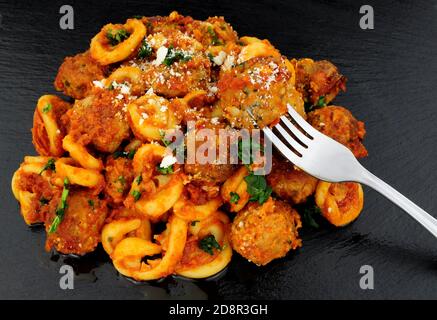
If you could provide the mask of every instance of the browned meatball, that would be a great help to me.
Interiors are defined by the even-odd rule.
[[[343,107],[337,106],[330,106],[318,109],[308,114],[308,122],[314,127],[321,132],[341,143],[350,149],[357,158],[367,156],[367,151],[362,142],[366,131],[365,130],[364,123],[355,119],[351,112]]]
[[[288,200],[295,204],[305,202],[307,198],[315,192],[318,180],[301,170],[295,168],[292,163],[286,161],[286,160],[273,158],[272,172],[267,177],[267,181],[272,188],[274,193],[283,199]]]
[[[149,35],[146,40],[153,49],[155,58],[153,61],[146,61],[141,64],[141,68],[144,72],[144,79],[146,84],[154,90],[158,94],[169,98],[176,97],[182,97],[194,90],[206,90],[210,80],[211,70],[211,63],[209,59],[202,49],[202,45],[196,40],[188,35],[183,33],[176,29],[169,29],[158,33]]]
[[[108,211],[105,201],[100,199],[90,191],[78,190],[71,190],[67,199],[67,208],[65,211],[64,217],[55,232],[47,234],[46,249],[54,248],[59,252],[66,254],[72,254],[83,255],[94,250],[97,245],[100,241],[100,232]],[[46,222],[46,230],[49,231],[56,213],[54,211],[47,215]]]
[[[160,32],[167,30],[178,30],[184,33],[188,31],[187,26],[195,21],[192,17],[188,16],[183,16],[176,12],[172,12],[169,16],[159,16],[143,17],[142,21],[147,26],[147,30],[148,34],[152,34]]]
[[[283,58],[267,57],[256,57],[238,65],[227,71],[222,72],[217,85],[219,101],[217,103],[217,107],[223,111],[223,114],[233,127],[240,128],[254,128],[255,123],[261,127],[267,126],[275,121],[287,111],[287,103],[291,103],[291,96],[293,95],[294,85],[291,79],[291,73],[287,67]],[[253,119],[250,114],[255,118]]]
[[[24,191],[29,192],[33,195],[29,197],[30,201],[30,206],[26,207],[21,206],[21,213],[25,221],[29,225],[36,224],[45,222],[47,214],[55,211],[60,199],[62,190],[58,187],[50,184],[48,180],[41,175],[34,173],[19,172],[16,180],[18,189]]]
[[[186,152],[196,153],[195,163],[186,163],[184,166],[184,172],[192,176],[192,180],[201,183],[211,185],[217,185],[222,183],[228,179],[236,169],[236,165],[230,164],[229,157],[229,146],[225,144],[221,147],[226,148],[228,154],[228,158],[221,162],[220,161],[220,142],[219,138],[220,130],[226,130],[226,124],[217,120],[212,122],[210,119],[205,119],[201,118],[196,121],[195,126],[196,132],[200,133],[202,129],[211,129],[211,134],[215,134],[215,141],[205,139],[204,141],[196,140],[195,146],[195,150],[189,150]],[[210,143],[214,143],[210,148],[216,150],[215,156],[216,160],[212,163],[199,164],[197,155],[199,147],[206,151],[205,146]],[[234,131],[223,131],[230,137]],[[209,155],[207,151],[204,153],[205,157]],[[187,149],[189,146],[187,142]]]
[[[76,101],[73,108],[68,111],[64,118],[68,125],[68,133],[72,136],[74,140],[84,145],[92,143],[97,150],[110,153],[114,152],[119,146],[123,140],[129,137],[130,133],[129,126],[126,117],[124,104],[125,106],[126,101],[116,99],[117,94],[117,90],[109,90],[99,89],[92,95],[82,100]]]
[[[54,83],[56,90],[62,91],[67,95],[77,99],[81,99],[87,96],[91,91],[93,86],[92,81],[101,79],[105,77],[106,68],[100,65],[99,63],[92,59],[88,51],[87,52],[79,54],[75,56],[66,58],[60,67]]]
[[[289,250],[297,248],[301,246],[301,241],[298,237],[298,230],[301,226],[301,221],[297,212],[284,202],[270,198],[269,200],[262,205],[255,203],[249,204],[246,208],[239,212],[232,223],[231,234],[231,243],[234,250],[250,261],[258,265],[265,265],[274,259],[285,256]]]
[[[296,87],[298,91],[302,93],[304,100],[311,103],[313,105],[317,105],[321,97],[323,97],[323,102],[328,103],[336,97],[340,90],[345,91],[346,89],[346,78],[338,72],[338,70],[331,62],[324,60],[318,61],[314,61],[311,59],[302,59],[297,61],[293,61],[296,73]]]
[[[121,157],[115,159],[115,158],[111,156],[106,160],[105,173],[105,182],[106,180],[105,192],[109,195],[113,202],[117,204],[122,202],[132,183],[134,176],[132,165],[132,161],[129,159]]]
[[[238,38],[237,33],[233,29],[231,25],[225,21],[223,17],[211,17],[204,21],[194,20],[193,22],[187,25],[188,32],[197,40],[202,43],[205,48],[212,46],[223,46],[230,42],[233,43],[237,42]]]
[[[205,47],[212,46],[224,45],[229,42],[236,42],[238,39],[237,35],[230,24],[225,21],[223,17],[210,17],[205,21],[196,20],[189,16],[185,16],[181,15],[176,12],[172,12],[169,16],[159,16],[143,18],[143,22],[148,26],[148,34],[151,34],[161,32],[168,30],[177,30],[190,35],[198,41]]]

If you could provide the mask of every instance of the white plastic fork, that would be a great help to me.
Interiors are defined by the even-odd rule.
[[[278,129],[279,135],[276,135],[269,127],[265,127],[263,131],[265,135],[285,157],[295,165],[311,175],[321,180],[332,182],[341,182],[350,181],[362,183],[374,189],[386,197],[404,210],[436,237],[437,237],[437,220],[429,214],[386,183],[371,173],[360,164],[350,150],[338,142],[323,134],[314,128],[299,115],[292,106],[288,105],[288,113],[291,119],[286,116],[282,116],[279,123],[273,127]]]

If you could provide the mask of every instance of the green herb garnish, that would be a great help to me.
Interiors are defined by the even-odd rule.
[[[141,196],[141,192],[137,190],[133,190],[135,191],[131,191],[133,192],[131,193],[134,198],[135,201],[138,201],[139,200]]]
[[[93,208],[94,210],[94,206],[95,204],[93,200],[89,199],[88,202],[89,206]]]
[[[167,55],[162,63],[167,66],[169,66],[173,64],[175,62],[180,61],[184,62],[188,61],[192,58],[191,55],[187,54],[184,52],[180,50],[174,49],[171,45],[168,49]]]
[[[211,43],[211,45],[215,46],[224,44],[219,40],[217,35],[213,28],[210,26],[208,26],[207,31],[211,37],[212,38]]]
[[[199,221],[200,220],[194,220],[191,222],[191,226],[195,226]]]
[[[212,53],[207,53],[207,56],[210,61],[210,62],[214,63],[214,55],[213,57]]]
[[[244,179],[247,184],[247,191],[251,196],[250,201],[258,201],[259,204],[262,204],[267,201],[270,196],[272,192],[272,188],[268,185],[266,180],[264,176],[260,175],[256,175],[252,172],[248,175]]]
[[[120,175],[117,179],[117,181],[118,181],[123,185],[125,185],[126,181],[124,176]]]
[[[199,241],[199,248],[211,255],[215,254],[213,252],[214,247],[217,250],[221,250],[221,246],[219,244],[216,240],[214,236],[215,235],[209,235]]]
[[[240,198],[239,194],[238,194],[234,192],[230,192],[230,203],[234,203],[234,204],[238,203],[238,202]]]
[[[106,36],[112,46],[118,45],[121,42],[127,39],[130,35],[130,33],[123,29],[119,29],[121,30],[112,31],[114,30],[108,30],[106,34]]]
[[[166,147],[169,146],[172,142],[168,140],[165,138],[166,134],[164,130],[160,130],[159,133],[161,137],[161,140],[165,147],[166,145]]]
[[[44,171],[49,170],[55,171],[55,160],[54,158],[50,158],[46,164],[44,166],[39,173],[40,176]]]
[[[326,106],[325,96],[320,96],[317,102],[313,105],[311,102],[307,101],[304,104],[305,111],[308,113],[315,110],[316,109]]]
[[[52,222],[48,232],[51,233],[55,232],[62,221],[67,207],[67,199],[69,192],[68,185],[69,187],[69,182],[68,178],[64,178],[64,185],[63,190],[61,196],[61,202],[57,209],[56,210],[56,216]]]
[[[136,150],[131,150],[129,151],[117,151],[113,153],[113,158],[116,159],[122,157],[122,158],[126,158],[132,160],[136,152]]]
[[[43,197],[41,197],[39,201],[40,203],[40,205],[47,205],[49,202],[49,200]]]
[[[144,39],[142,42],[138,52],[138,58],[145,58],[149,57],[152,53],[153,51],[152,47],[148,44],[146,40]]]
[[[317,107],[322,107],[326,106],[325,97],[326,96],[320,96],[316,104]]]
[[[52,110],[52,104],[48,103],[43,107],[42,111],[44,114]]]
[[[173,167],[173,165],[171,165],[167,167],[162,167],[158,164],[156,168],[159,173],[160,171],[160,173],[165,175],[170,174],[174,172]]]
[[[140,184],[142,180],[142,176],[140,175],[136,177],[135,180],[136,184],[139,185]]]

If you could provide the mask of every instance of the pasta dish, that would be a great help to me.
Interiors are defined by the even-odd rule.
[[[101,244],[119,273],[139,281],[153,280],[173,275],[199,279],[216,275],[228,265],[234,251],[260,267],[302,246],[299,229],[314,226],[324,219],[334,226],[344,226],[356,219],[363,208],[363,190],[359,183],[331,183],[320,181],[301,170],[267,147],[263,137],[241,140],[242,130],[251,134],[263,126],[274,126],[290,105],[315,128],[348,147],[357,158],[368,155],[362,143],[366,128],[346,108],[331,104],[337,94],[346,90],[346,79],[330,61],[287,58],[267,40],[238,35],[222,17],[211,17],[202,21],[173,12],[167,17],[131,17],[123,24],[107,24],[92,38],[88,51],[64,59],[54,81],[54,88],[64,95],[44,95],[39,98],[34,112],[32,138],[38,156],[26,156],[12,178],[12,190],[27,225],[43,225],[47,233],[46,250],[82,256],[93,251]],[[225,144],[219,139],[199,139],[197,130],[227,134],[234,143]],[[268,171],[259,175],[257,170],[267,162],[272,163]],[[206,153],[221,157],[212,161],[201,161]],[[223,159],[222,155],[233,150],[236,157]]]

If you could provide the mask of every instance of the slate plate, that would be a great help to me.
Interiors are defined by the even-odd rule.
[[[241,35],[251,35],[268,39],[288,56],[332,60],[348,78],[348,92],[339,96],[336,102],[349,108],[357,118],[366,122],[368,134],[365,143],[371,155],[362,162],[372,171],[407,195],[432,214],[437,215],[436,107],[437,95],[437,1],[364,1],[375,10],[375,30],[362,31],[359,26],[361,2],[337,1],[238,1],[148,1],[104,1],[100,6],[97,1],[70,1],[75,11],[75,30],[64,31],[59,28],[59,8],[65,1],[4,1],[0,2],[0,155],[1,175],[0,196],[1,202],[0,225],[0,298],[48,298],[71,299],[84,298],[147,299],[166,298],[275,299],[350,298],[363,299],[386,298],[437,298],[437,241],[404,213],[372,190],[365,189],[365,208],[359,220],[344,229],[325,228],[303,234],[304,248],[263,268],[257,268],[236,255],[227,272],[215,280],[197,282],[169,279],[159,283],[137,285],[118,275],[104,254],[98,252],[84,259],[52,257],[44,251],[44,232],[27,228],[19,215],[18,206],[10,191],[10,178],[25,154],[34,154],[30,131],[35,103],[40,95],[54,92],[52,84],[57,69],[64,57],[86,50],[90,39],[104,23],[120,21],[135,14],[164,15],[173,10],[202,19],[212,15],[223,15]],[[59,268],[64,262],[73,265],[77,273],[74,290],[63,291],[59,287]],[[361,290],[359,284],[361,265],[370,265],[375,269],[375,290]]]

